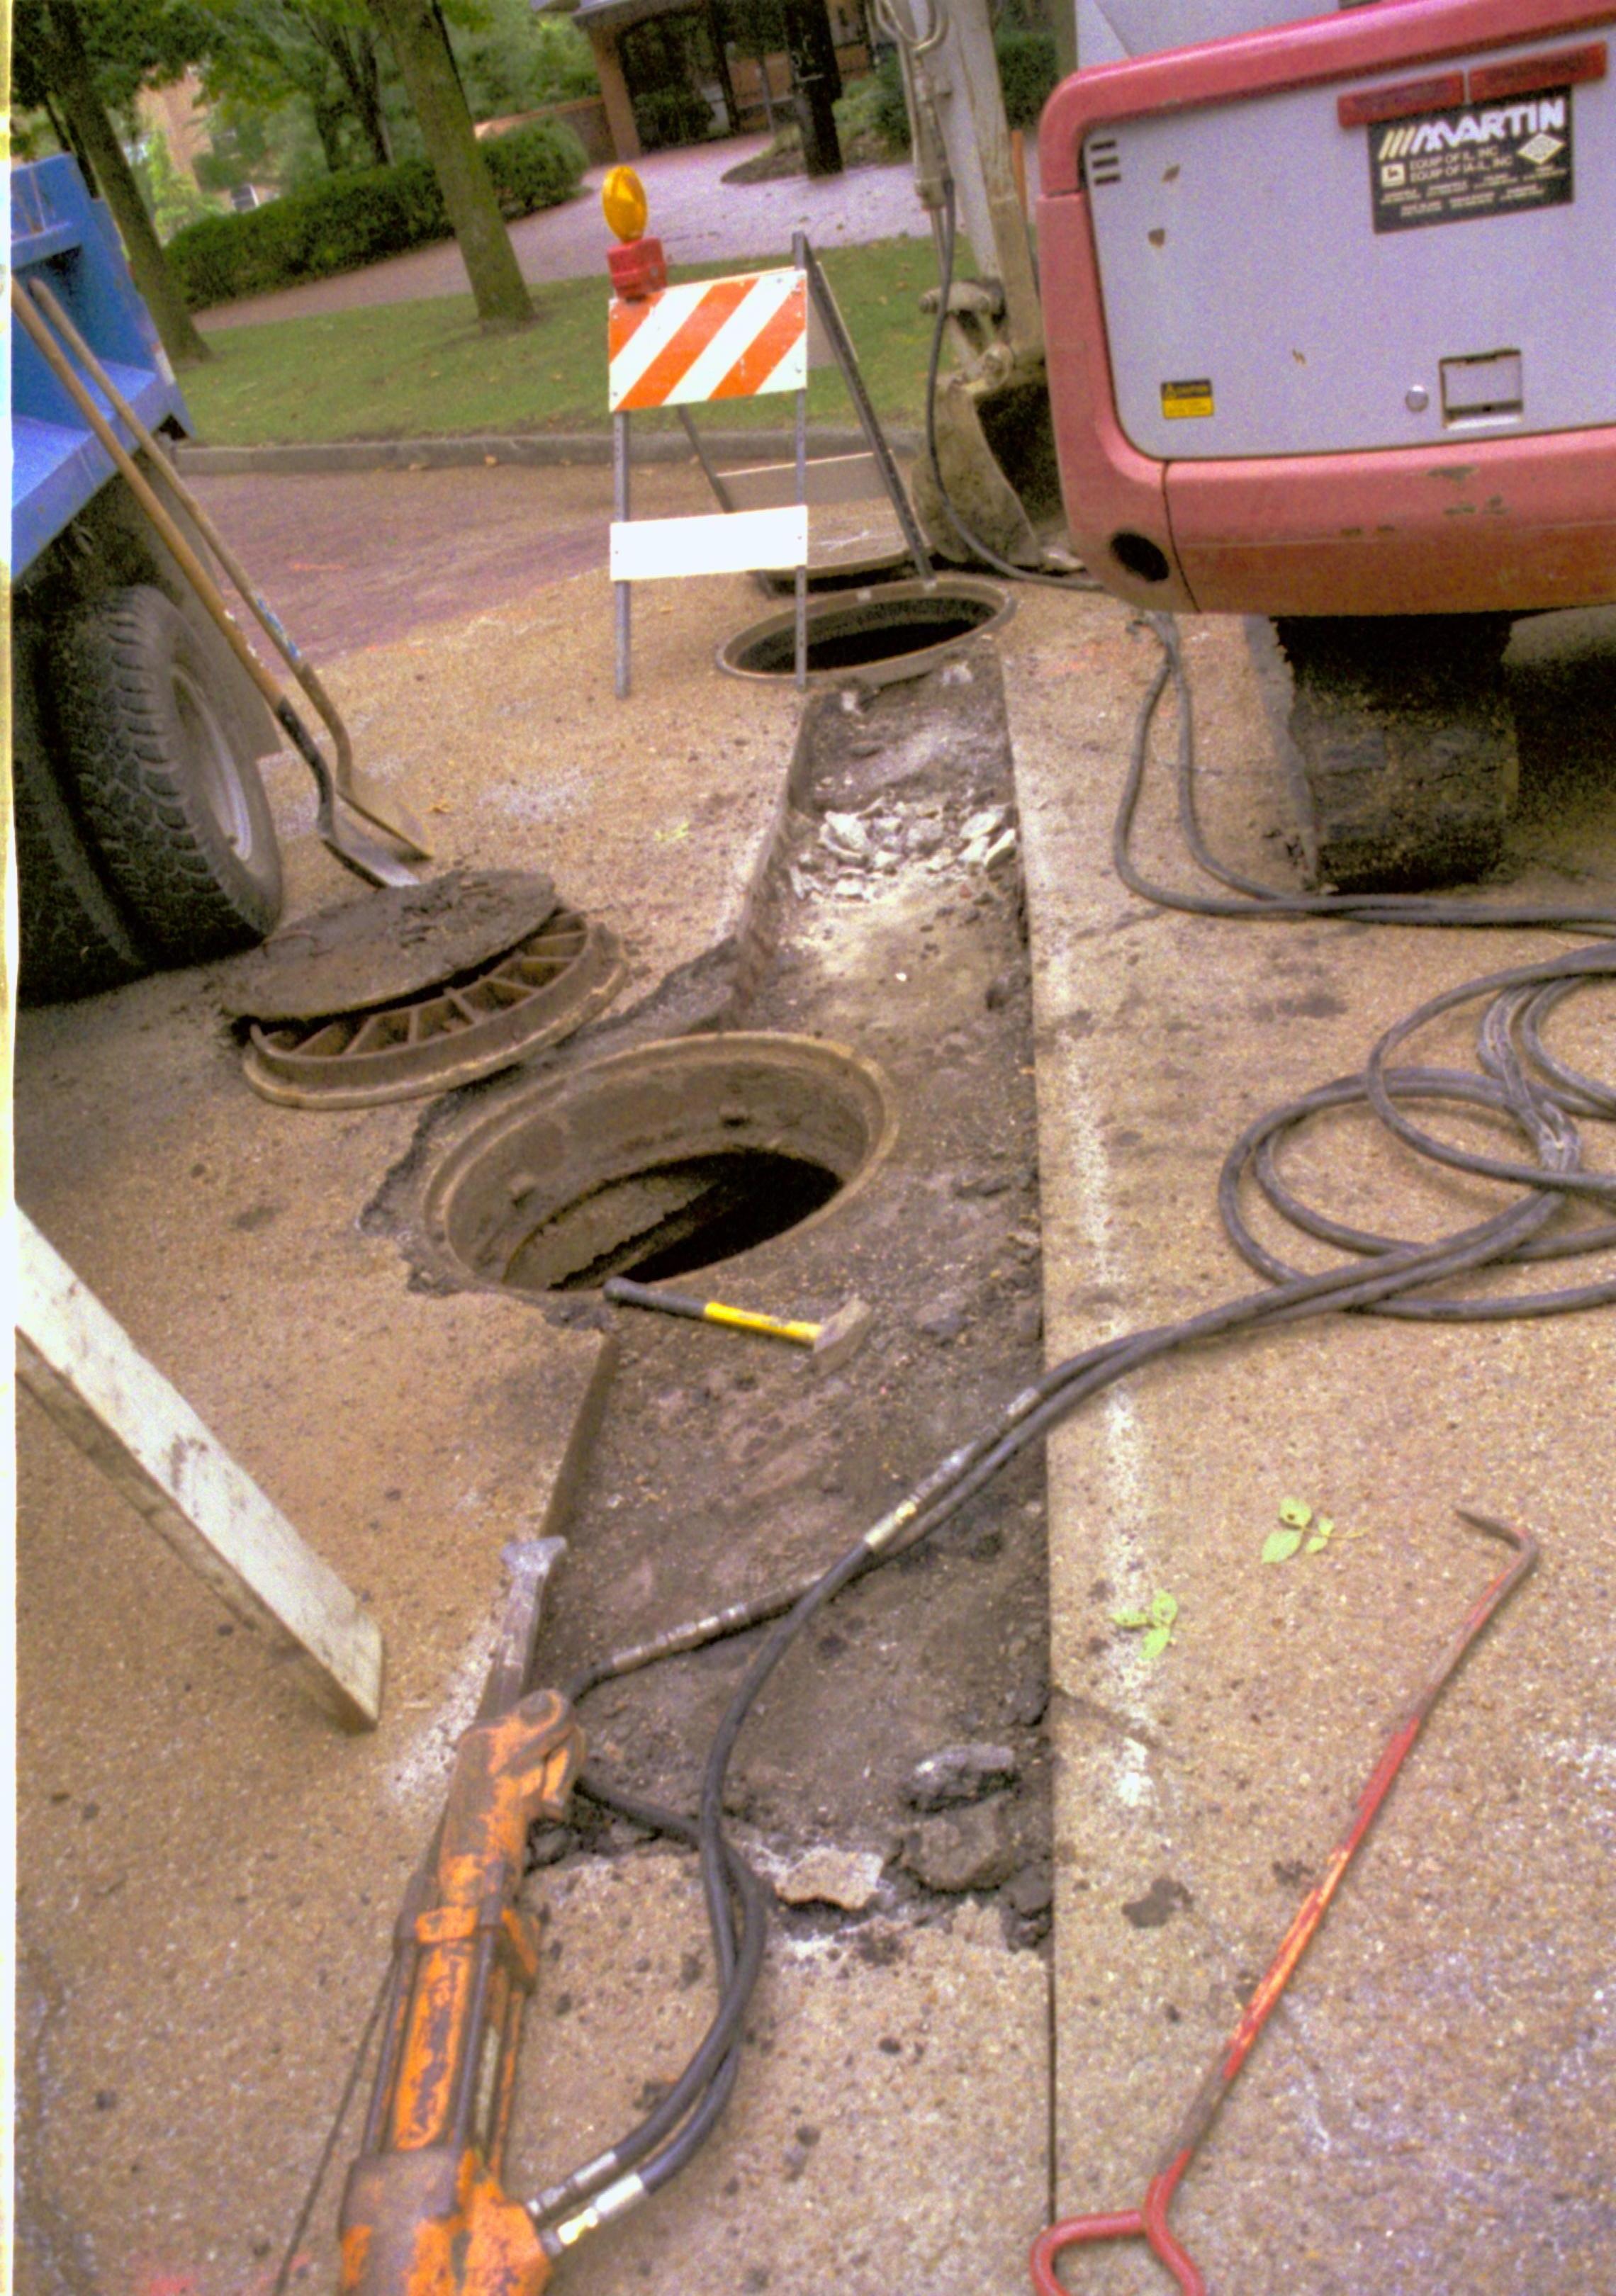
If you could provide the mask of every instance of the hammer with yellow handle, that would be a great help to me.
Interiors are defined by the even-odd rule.
[[[820,1368],[830,1370],[850,1356],[862,1341],[872,1322],[872,1310],[855,1295],[824,1322],[783,1319],[644,1285],[627,1278],[611,1277],[603,1285],[604,1297],[613,1301],[778,1339],[808,1349]]]

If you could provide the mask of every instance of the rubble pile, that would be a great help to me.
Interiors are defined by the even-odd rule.
[[[859,811],[829,811],[824,816],[816,840],[802,846],[787,869],[792,894],[800,901],[827,891],[834,898],[867,900],[874,897],[882,878],[894,876],[904,865],[917,865],[937,879],[969,879],[994,870],[1016,853],[1017,833],[1005,805],[966,809],[970,803],[934,797],[911,800],[882,796]]]

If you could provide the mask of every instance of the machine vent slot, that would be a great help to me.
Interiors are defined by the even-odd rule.
[[[1121,177],[1120,156],[1116,139],[1110,137],[1089,139],[1085,147],[1085,170],[1089,186],[1095,186],[1118,183]]]

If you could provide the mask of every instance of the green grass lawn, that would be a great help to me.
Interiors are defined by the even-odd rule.
[[[212,362],[185,373],[183,386],[200,439],[212,444],[244,445],[606,428],[606,283],[603,277],[534,288],[537,323],[509,335],[480,333],[469,296],[368,307],[321,316],[252,324],[211,334]],[[919,309],[919,295],[936,277],[929,241],[891,241],[826,254],[823,259],[879,415],[890,424],[920,422],[931,323]],[[789,396],[725,402],[697,418],[711,425],[779,427],[792,419]],[[841,426],[856,420],[839,373],[834,368],[812,373],[808,396],[811,420]],[[677,270],[677,280],[720,275],[736,266],[721,264]],[[672,425],[676,415],[663,412],[636,416],[636,427]]]

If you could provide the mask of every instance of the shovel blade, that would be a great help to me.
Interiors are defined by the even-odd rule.
[[[420,872],[356,823],[341,819],[332,808],[319,824],[319,834],[329,850],[350,870],[373,885],[399,887],[421,882]]]
[[[401,794],[382,785],[373,777],[349,763],[345,772],[340,768],[336,776],[338,793],[351,808],[394,840],[411,857],[421,859],[430,858],[433,850],[422,821]]]

